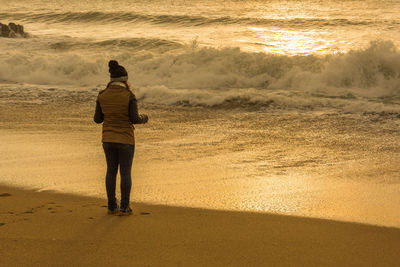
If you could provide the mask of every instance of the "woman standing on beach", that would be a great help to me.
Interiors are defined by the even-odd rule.
[[[148,121],[148,115],[139,115],[138,111],[136,98],[130,89],[127,72],[123,66],[119,65],[117,61],[111,60],[109,63],[110,81],[105,89],[100,92],[96,101],[96,108],[93,120],[97,123],[103,123],[102,132],[102,139],[107,165],[106,184],[106,188],[108,200],[108,214],[115,214],[128,215],[132,214],[132,210],[129,205],[130,199],[131,183],[131,170],[135,147],[134,128],[133,124],[142,124]],[[118,165],[120,169],[121,183],[121,197],[120,208],[118,207],[115,195],[116,185],[116,177],[118,170]]]

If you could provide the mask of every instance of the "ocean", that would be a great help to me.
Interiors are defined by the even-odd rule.
[[[0,23],[13,22],[24,25],[29,38],[0,38],[0,130],[2,138],[0,183],[38,189],[105,197],[104,183],[105,163],[100,141],[100,128],[92,122],[96,95],[109,82],[108,60],[115,59],[126,68],[141,111],[149,114],[150,124],[137,126],[132,199],[136,202],[217,209],[265,212],[340,220],[400,227],[400,130],[400,31],[400,1],[301,0],[295,1],[208,1],[183,0],[179,1],[88,0],[84,1],[8,1],[0,0]]]

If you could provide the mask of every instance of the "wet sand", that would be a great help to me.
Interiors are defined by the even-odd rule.
[[[380,227],[326,220],[258,213],[217,211],[200,209],[147,205],[140,203],[133,203],[134,215],[124,217],[106,214],[105,201],[100,199],[47,192],[37,192],[0,186],[0,241],[1,261],[3,266],[400,266],[400,229]]]
[[[347,114],[330,111],[284,111],[273,109],[252,110],[247,108],[240,109],[144,105],[140,104],[140,111],[150,115],[151,121],[145,125],[138,125],[135,133],[137,141],[133,170],[133,184],[131,200],[135,202],[208,209],[276,213],[296,216],[355,222],[400,228],[399,163],[400,140],[399,129],[400,121],[395,114]],[[50,90],[40,98],[41,104],[25,103],[24,99],[30,99],[32,92],[22,90],[10,98],[6,93],[1,104],[0,137],[2,144],[0,151],[0,184],[30,189],[47,190],[101,198],[105,198],[104,179],[106,166],[101,144],[101,126],[95,124],[92,120],[96,92],[85,92],[81,94],[60,94]]]
[[[0,197],[0,265],[11,266],[400,266],[400,229],[322,219],[307,218],[297,212],[333,219],[361,220],[366,222],[398,226],[398,163],[398,119],[379,115],[359,115],[362,121],[357,123],[353,115],[278,114],[278,112],[266,112],[260,115],[256,112],[197,108],[164,108],[144,107],[141,112],[149,112],[153,121],[137,131],[138,145],[135,157],[132,200],[134,215],[125,217],[106,215],[104,184],[105,163],[100,141],[100,127],[92,122],[93,102],[79,96],[83,103],[63,107],[54,103],[71,103],[60,99],[56,101],[49,97],[43,104],[23,103],[18,95],[15,100],[8,98],[1,106],[2,118],[0,135],[4,144],[0,147],[1,176]],[[239,210],[258,207],[261,213]],[[17,189],[16,185],[40,190]],[[370,133],[371,125],[380,130]],[[238,211],[224,211],[226,206]],[[288,215],[277,215],[268,212],[280,212]],[[205,208],[174,207],[178,205]],[[168,205],[151,205],[142,203],[156,203]]]

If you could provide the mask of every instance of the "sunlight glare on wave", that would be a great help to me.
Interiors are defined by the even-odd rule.
[[[270,53],[284,54],[288,55],[311,54],[325,54],[332,51],[328,47],[334,47],[334,40],[330,40],[321,36],[325,33],[313,30],[309,31],[302,31],[282,29],[269,29],[258,27],[248,27],[248,28],[258,40],[257,44],[263,46],[263,51]]]

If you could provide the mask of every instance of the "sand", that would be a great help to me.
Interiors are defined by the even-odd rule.
[[[0,266],[262,266],[400,266],[400,229],[347,222],[264,213],[181,207],[173,207],[175,198],[194,204],[209,203],[212,196],[221,203],[233,208],[244,203],[247,196],[236,192],[252,194],[250,199],[262,204],[275,206],[290,215],[289,205],[306,212],[317,210],[317,215],[346,213],[347,218],[378,218],[378,224],[398,225],[391,220],[398,215],[396,172],[397,135],[393,125],[377,124],[383,132],[368,136],[369,126],[351,134],[359,139],[372,141],[359,147],[367,147],[376,140],[380,150],[371,150],[378,158],[359,165],[372,168],[359,168],[350,161],[324,168],[326,162],[317,162],[316,167],[304,166],[285,168],[289,171],[266,181],[276,181],[276,186],[253,184],[262,179],[220,179],[223,186],[218,187],[210,181],[219,177],[231,178],[229,172],[220,172],[203,163],[215,158],[208,155],[218,151],[229,160],[232,153],[239,153],[237,157],[257,152],[255,147],[260,145],[259,139],[255,139],[238,151],[239,146],[230,147],[231,140],[241,136],[242,129],[235,135],[215,141],[217,126],[225,117],[214,118],[222,111],[207,110],[206,115],[214,125],[202,120],[204,113],[202,109],[182,112],[150,109],[152,122],[137,131],[138,144],[135,156],[132,201],[134,216],[120,217],[107,214],[104,184],[105,163],[100,141],[100,127],[92,123],[93,102],[83,99],[83,104],[71,107],[54,105],[49,99],[43,105],[23,104],[17,93],[15,99],[7,97],[1,108],[0,136],[3,143],[0,149],[1,176],[0,197]],[[358,176],[350,176],[355,186],[334,188],[327,184],[328,190],[317,190],[315,181],[327,182],[327,179],[312,180],[294,179],[289,174],[301,170],[335,176],[334,170],[341,170],[340,180],[345,181],[351,171],[378,181],[359,188],[355,187]],[[285,117],[277,117],[275,125],[269,124],[273,139],[283,131],[272,132],[292,124],[284,122]],[[240,173],[250,165],[241,160],[234,171],[244,177],[257,177],[251,171]],[[346,143],[346,150],[339,150],[352,159],[357,155],[367,155]],[[328,132],[321,122],[332,116],[327,115],[315,123],[311,120],[294,128],[308,129],[302,125],[321,125],[320,133]],[[20,188],[54,189],[60,192],[75,192],[76,195],[46,191],[39,192]],[[391,190],[380,191],[376,184],[392,184]],[[335,125],[348,119],[340,117],[330,122]],[[317,197],[326,194],[333,197],[331,202]],[[350,134],[347,127],[350,123],[339,129],[346,135]],[[154,203],[168,203],[169,206],[143,204],[150,201]],[[202,124],[203,132],[193,127],[195,123]],[[246,188],[235,181],[250,181]],[[307,187],[309,191],[296,191],[300,186]],[[376,192],[373,198],[364,188]],[[304,146],[293,141],[293,148]],[[293,196],[283,193],[288,190],[294,191]],[[71,103],[58,98],[57,103]],[[218,161],[211,161],[216,165],[226,166]],[[270,166],[282,167],[279,161]],[[284,162],[292,162],[286,157],[281,157]],[[246,112],[245,117],[258,115]],[[277,149],[286,143],[277,143]],[[348,165],[349,173],[342,167]],[[332,160],[338,155],[332,152]],[[289,176],[285,181],[278,178]],[[266,195],[268,189],[274,194]],[[4,184],[22,187],[9,187]],[[253,158],[243,157],[246,161]],[[313,153],[319,150],[309,149]]]
[[[132,173],[133,177],[133,189],[131,199],[136,202],[225,210],[256,211],[372,224],[400,228],[400,185],[399,181],[400,165],[400,119],[377,115],[341,114],[318,112],[283,112],[275,110],[258,110],[144,105],[140,101],[140,111],[150,115],[151,121],[145,125],[137,125],[135,135],[137,141]],[[75,99],[73,94],[58,95],[57,90],[48,92],[40,98],[41,104],[24,103],[24,99],[36,98],[31,91],[22,89],[0,102],[0,140],[0,183],[23,188],[31,188],[104,198],[104,179],[106,165],[101,143],[101,126],[94,123],[92,119],[96,92],[92,96],[87,92],[82,99]],[[71,105],[71,98],[79,102]]]
[[[72,195],[30,191],[2,186],[0,190],[0,250],[1,266],[400,266],[400,229],[325,220],[260,213],[219,211],[189,208],[148,205],[140,203],[132,203],[135,215],[122,217],[106,214],[105,200]]]

